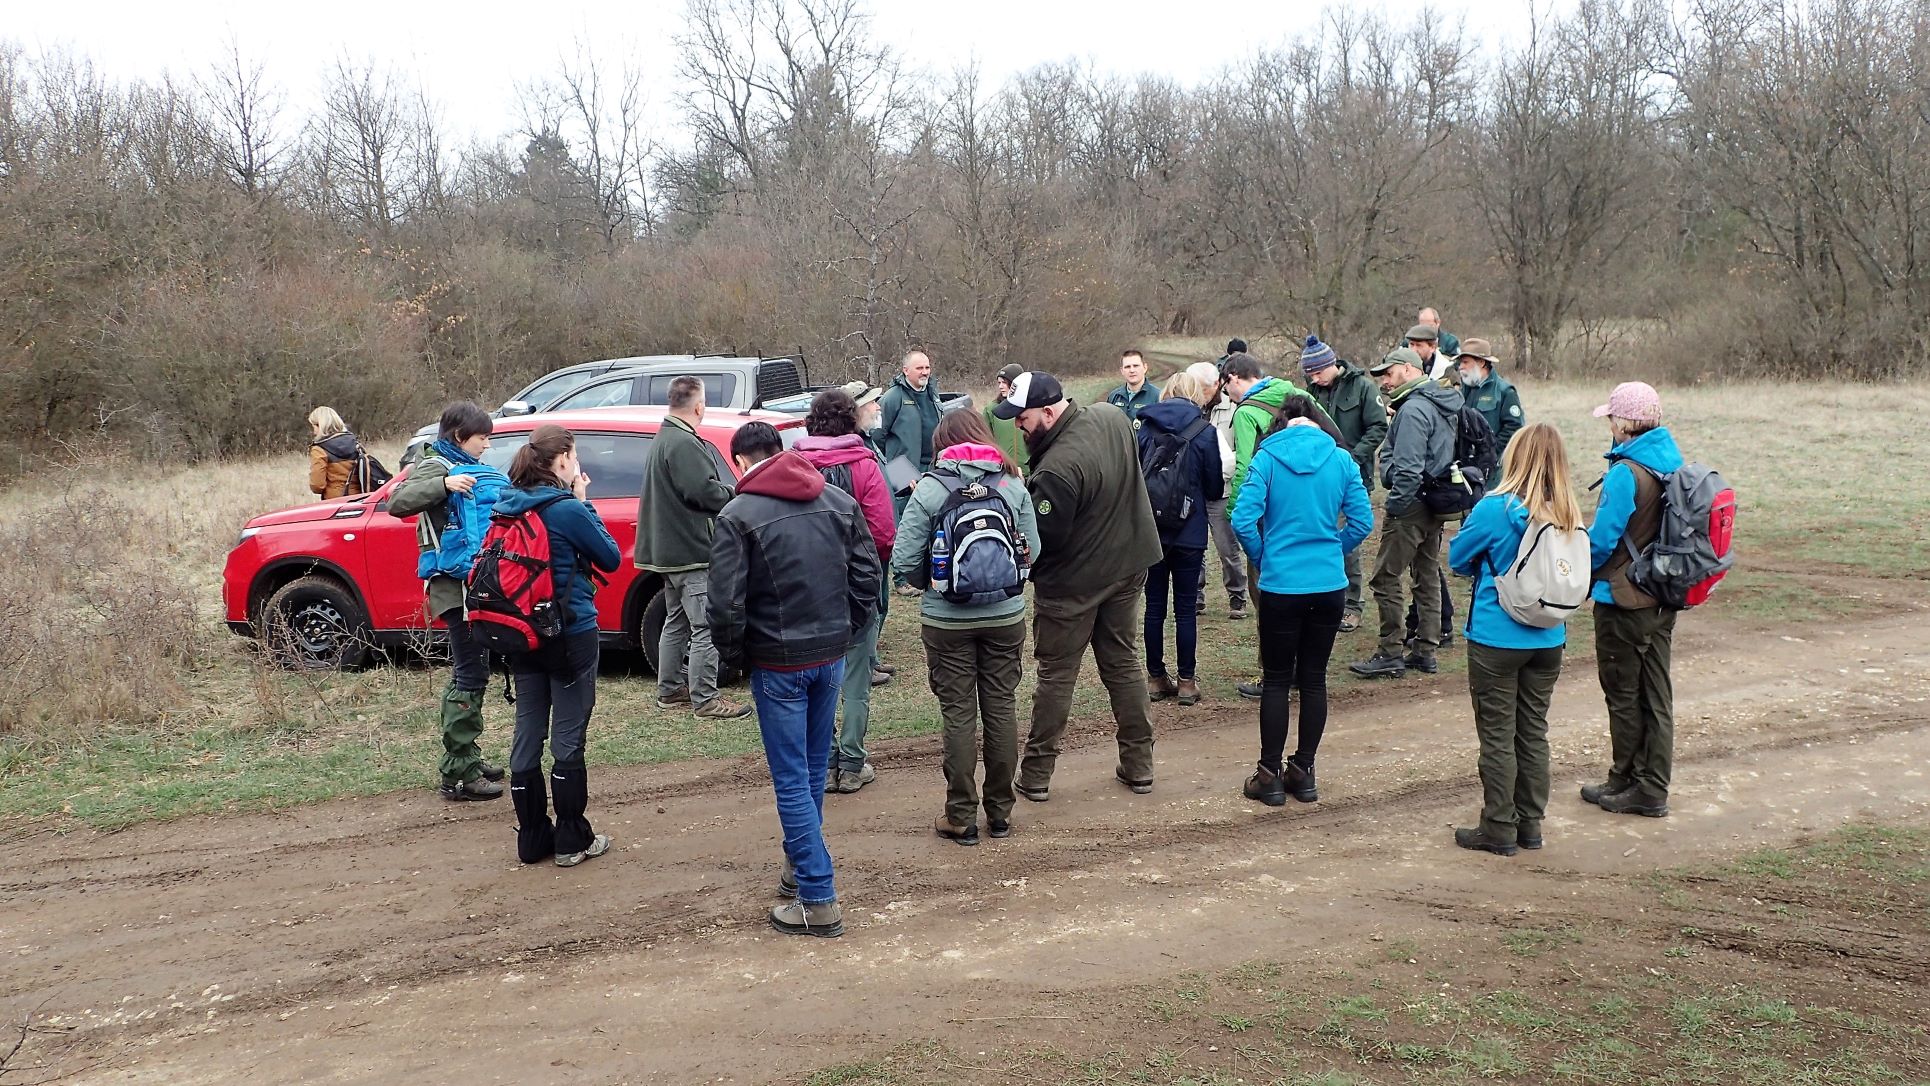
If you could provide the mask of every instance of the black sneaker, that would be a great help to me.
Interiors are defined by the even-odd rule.
[[[1543,847],[1544,842],[1539,823],[1531,824],[1523,823],[1518,826],[1517,843],[1521,849],[1538,850]]]
[[[1261,700],[1263,696],[1263,683],[1255,682],[1238,684],[1237,691],[1241,697],[1250,700]]]
[[[1310,767],[1302,767],[1290,759],[1284,763],[1284,784],[1286,792],[1301,803],[1313,803],[1318,801],[1317,783],[1314,769]]]
[[[1406,669],[1412,670],[1431,675],[1439,673],[1438,662],[1436,656],[1430,653],[1413,652],[1405,656],[1403,661]]]
[[[1378,652],[1368,660],[1349,664],[1349,671],[1364,678],[1376,678],[1380,677],[1403,678],[1407,669],[1407,662],[1400,656]]]
[[[1013,830],[1009,821],[993,819],[988,819],[986,824],[988,835],[995,839],[1002,839],[1010,836]]]
[[[1133,794],[1150,794],[1153,789],[1153,781],[1149,779],[1141,780],[1135,780],[1128,777],[1122,766],[1116,766],[1115,775],[1117,780],[1128,787]]]
[[[1015,792],[1022,798],[1035,803],[1044,803],[1049,801],[1049,788],[1045,786],[1031,787],[1020,784],[1015,784]]]
[[[1228,619],[1243,620],[1248,616],[1248,607],[1247,600],[1243,597],[1232,597],[1229,602]]]
[[[1612,813],[1623,813],[1657,818],[1666,817],[1669,813],[1666,797],[1658,797],[1639,786],[1633,786],[1616,793],[1602,796],[1597,803],[1603,810]]]
[[[1455,843],[1462,848],[1472,850],[1487,851],[1497,855],[1511,857],[1516,855],[1519,850],[1517,845],[1498,841],[1491,838],[1481,829],[1455,828],[1454,833]]]
[[[1617,784],[1611,780],[1598,784],[1580,786],[1580,798],[1585,802],[1590,804],[1599,805],[1604,797],[1627,789],[1627,784]]]
[[[939,836],[965,846],[974,846],[980,843],[979,827],[975,821],[962,827],[953,824],[944,816],[939,816],[934,825],[934,831]]]

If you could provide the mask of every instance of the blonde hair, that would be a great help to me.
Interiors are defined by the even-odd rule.
[[[1171,376],[1165,384],[1161,396],[1162,400],[1182,397],[1198,405],[1206,398],[1208,390],[1205,384],[1196,376],[1185,370]]]
[[[332,407],[320,406],[311,411],[307,418],[308,423],[316,429],[316,437],[321,440],[347,431],[347,427],[343,419]]]
[[[1551,424],[1534,423],[1515,433],[1502,454],[1502,482],[1495,492],[1512,495],[1525,505],[1532,521],[1546,522],[1564,531],[1580,530],[1585,522],[1574,488],[1568,456],[1559,433]]]

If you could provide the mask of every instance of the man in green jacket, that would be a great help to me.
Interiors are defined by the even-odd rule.
[[[1461,343],[1454,334],[1443,329],[1441,318],[1437,310],[1432,307],[1422,307],[1417,314],[1417,324],[1426,325],[1434,331],[1437,349],[1450,360],[1456,358],[1461,351]]]
[[[1124,383],[1110,392],[1106,401],[1124,412],[1130,420],[1136,422],[1141,411],[1160,401],[1161,389],[1146,379],[1147,367],[1143,353],[1136,349],[1128,349],[1122,353],[1120,372]]]
[[[982,414],[991,431],[995,444],[1012,464],[1024,470],[1029,462],[1023,435],[1014,420],[1000,417],[995,413],[995,406],[1010,397],[1013,383],[1024,370],[1021,365],[1015,363],[1002,367],[997,376],[996,400],[982,409]]]
[[[1222,367],[1227,383],[1227,391],[1236,404],[1231,425],[1235,467],[1228,494],[1228,509],[1236,507],[1241,484],[1260,441],[1278,417],[1278,411],[1291,396],[1313,403],[1316,420],[1332,435],[1339,434],[1330,418],[1309,393],[1282,379],[1268,377],[1256,357],[1246,352],[1229,355]]]
[[[734,497],[732,488],[722,481],[704,440],[696,433],[706,409],[702,379],[683,375],[672,380],[667,396],[669,411],[647,454],[637,522],[635,566],[664,577],[667,611],[658,651],[658,706],[666,709],[689,703],[698,717],[733,720],[748,715],[751,707],[723,700],[717,690],[719,663],[708,621],[708,575],[715,515]]]
[[[880,419],[877,440],[887,464],[903,455],[922,473],[929,470],[934,459],[932,440],[939,417],[939,391],[932,375],[933,363],[926,351],[914,349],[906,354],[901,362],[901,371],[880,400]],[[893,495],[895,514],[902,516],[907,493]]]
[[[1050,374],[1026,371],[1015,380],[1011,395],[993,408],[1000,417],[1015,420],[1026,436],[1032,467],[1026,481],[1034,506],[1042,552],[1031,573],[1035,599],[1034,653],[1038,667],[1029,734],[1015,787],[1021,796],[1033,802],[1046,802],[1082,658],[1090,644],[1116,722],[1117,779],[1137,795],[1152,791],[1154,738],[1141,653],[1141,603],[1147,571],[1163,554],[1140,466],[1135,431],[1123,413],[1107,403],[1081,407],[1066,398],[1060,382]]]
[[[1370,493],[1374,489],[1376,456],[1389,428],[1379,388],[1365,372],[1347,360],[1339,359],[1330,346],[1310,335],[1300,360],[1312,395],[1328,414],[1342,435],[1341,446],[1348,449],[1361,471],[1363,484]],[[1350,632],[1359,626],[1364,608],[1360,548],[1347,552],[1344,561],[1348,584],[1341,630]]]
[[[1463,344],[1457,363],[1460,374],[1462,391],[1468,405],[1481,413],[1496,436],[1498,449],[1504,450],[1511,437],[1526,423],[1517,390],[1510,382],[1495,371],[1498,361],[1488,340],[1472,337]]]

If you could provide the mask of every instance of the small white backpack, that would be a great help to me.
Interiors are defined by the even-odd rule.
[[[1565,531],[1548,522],[1530,522],[1510,565],[1496,575],[1497,596],[1503,611],[1520,624],[1538,628],[1553,628],[1564,624],[1588,599],[1592,580],[1590,539],[1584,530]]]

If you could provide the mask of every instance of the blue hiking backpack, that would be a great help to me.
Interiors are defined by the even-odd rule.
[[[450,491],[446,501],[447,520],[439,534],[437,549],[419,554],[417,576],[424,580],[440,575],[467,581],[490,525],[493,505],[502,492],[510,487],[509,479],[498,469],[486,464],[452,464],[449,469],[450,476],[467,474],[475,478],[477,485],[466,495]]]

